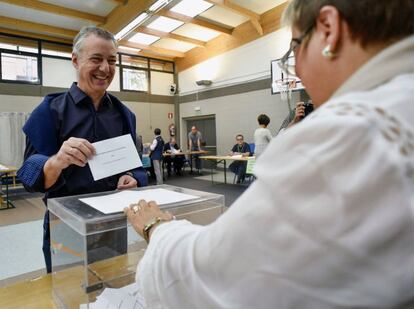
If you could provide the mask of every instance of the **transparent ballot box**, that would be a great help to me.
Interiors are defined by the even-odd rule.
[[[84,203],[80,199],[114,194],[121,191],[113,191],[51,199],[47,200],[50,214],[50,231],[52,262],[52,275],[53,297],[58,307],[63,308],[79,308],[79,304],[87,304],[94,301],[104,288],[119,288],[134,282],[136,267],[146,248],[146,242],[132,229],[122,211],[106,214]],[[170,211],[178,219],[185,219],[197,224],[206,225],[215,220],[224,210],[224,195],[215,194],[167,185],[137,188],[132,191],[160,189],[166,189],[167,194],[175,192],[195,196],[191,199],[170,203],[167,196],[166,203],[159,205],[161,209]]]

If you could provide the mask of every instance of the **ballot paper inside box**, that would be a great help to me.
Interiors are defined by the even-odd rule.
[[[50,214],[50,229],[52,264],[52,274],[53,296],[57,305],[62,308],[79,308],[79,304],[86,304],[94,301],[104,288],[119,288],[132,283],[135,279],[136,266],[145,251],[146,243],[133,229],[127,222],[126,218],[122,211],[106,213],[100,211],[82,201],[104,196],[109,199],[119,192],[127,204],[130,193],[114,191],[92,194],[57,198],[48,200],[48,206]],[[197,224],[205,225],[210,223],[225,211],[224,196],[215,194],[166,185],[133,189],[138,194],[149,193],[142,190],[160,190],[166,192],[161,199],[162,203],[159,208],[170,211],[178,219],[185,219]],[[180,201],[175,198],[180,194],[191,197]],[[171,193],[173,203],[168,203],[168,193]],[[120,211],[126,205],[119,204]],[[161,191],[151,191],[157,193]]]

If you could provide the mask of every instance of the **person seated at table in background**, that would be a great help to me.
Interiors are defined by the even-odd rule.
[[[188,135],[188,147],[190,151],[201,151],[202,133],[198,130],[196,126],[192,126],[191,131]],[[191,161],[191,166],[194,158],[195,164],[195,166],[198,174],[201,174],[201,167],[202,169],[201,163],[201,159],[199,158],[199,154],[194,154],[190,155],[190,157]]]
[[[171,136],[169,143],[164,144],[164,153],[171,154],[171,155],[164,156],[164,161],[167,165],[167,170],[168,176],[171,176],[171,165],[173,162],[174,171],[176,175],[181,176],[181,172],[184,162],[184,155],[175,155],[173,154],[181,152],[181,150],[177,143],[175,138]]]
[[[230,153],[231,156],[234,156],[247,157],[251,155],[251,151],[250,147],[248,143],[244,142],[244,138],[242,134],[238,134],[236,137],[236,142],[237,142],[233,147]],[[237,183],[241,183],[244,182],[247,163],[246,161],[234,161],[229,165],[229,169],[234,173],[237,175]]]

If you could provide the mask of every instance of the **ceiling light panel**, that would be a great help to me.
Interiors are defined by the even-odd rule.
[[[181,27],[175,30],[173,33],[185,36],[206,42],[220,35],[220,33],[216,31],[208,29],[207,28],[192,24],[186,24]]]
[[[139,15],[131,22],[115,35],[115,39],[119,40],[120,39],[124,37],[141,23],[148,17],[148,14],[144,12]]]
[[[148,25],[147,27],[157,30],[165,32],[170,32],[176,29],[185,23],[182,22],[174,19],[173,19],[162,16],[160,16]]]
[[[169,0],[159,0],[155,2],[150,6],[149,11],[154,12],[156,11],[170,2]]]
[[[207,2],[202,0],[184,0],[175,5],[173,8],[169,9],[174,12],[182,14],[187,16],[194,17],[198,15],[213,6],[213,4]]]
[[[150,45],[160,39],[158,36],[155,36],[142,33],[136,33],[135,35],[128,39],[128,41],[142,44],[149,45]]]

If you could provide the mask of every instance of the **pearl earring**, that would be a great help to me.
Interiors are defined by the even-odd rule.
[[[335,53],[331,51],[331,47],[329,43],[322,51],[322,55],[326,58],[329,59],[333,59],[336,55]]]

